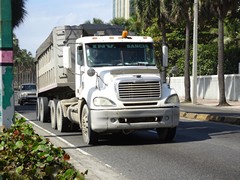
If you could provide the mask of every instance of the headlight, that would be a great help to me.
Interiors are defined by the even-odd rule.
[[[94,98],[93,102],[95,106],[115,106],[116,104],[112,101],[106,98],[101,97],[97,97],[95,98]]]
[[[178,103],[176,104],[180,103],[180,102],[179,98],[177,94],[174,94],[170,96],[166,99],[165,104],[175,104]]]
[[[24,97],[28,96],[28,93],[25,92],[20,94],[22,95],[20,96]]]

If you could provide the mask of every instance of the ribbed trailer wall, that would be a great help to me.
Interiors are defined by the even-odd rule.
[[[38,90],[38,96],[44,96],[60,98],[65,98],[74,95],[75,85],[74,73],[75,71],[74,66],[75,68],[74,60],[75,56],[74,51],[74,46],[75,40],[81,36],[81,31],[79,26],[63,26],[59,27],[55,27],[49,36],[42,44],[38,49],[36,55],[35,61],[36,65],[37,82]],[[72,70],[67,70],[63,68],[63,46],[67,44],[71,46],[72,56]]]

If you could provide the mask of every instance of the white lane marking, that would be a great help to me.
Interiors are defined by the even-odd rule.
[[[21,114],[18,113],[18,115],[19,115],[27,120],[27,121],[43,131],[54,137],[55,137],[59,140],[63,142],[70,147],[74,147],[73,148],[76,146],[62,138],[51,132],[43,128],[35,123],[31,121],[27,118]],[[79,149],[81,148],[77,148],[75,149],[85,155],[89,156],[93,156],[92,155],[83,150]]]
[[[105,164],[106,167],[111,168],[113,167],[108,164]]]

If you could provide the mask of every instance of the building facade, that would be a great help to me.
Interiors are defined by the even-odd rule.
[[[113,18],[122,18],[129,19],[130,16],[134,13],[133,2],[135,0],[113,0]]]

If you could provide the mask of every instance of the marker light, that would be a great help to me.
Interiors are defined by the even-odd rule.
[[[122,33],[122,38],[127,38],[128,34],[128,31],[124,30]]]

